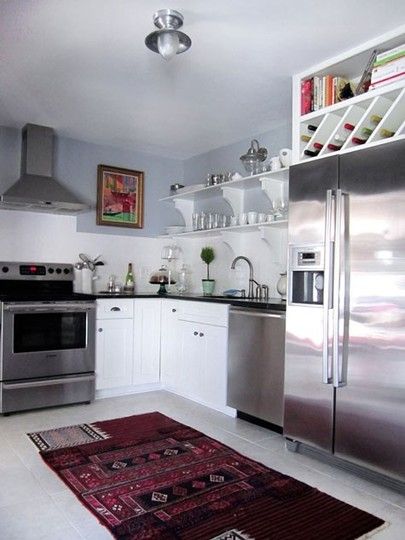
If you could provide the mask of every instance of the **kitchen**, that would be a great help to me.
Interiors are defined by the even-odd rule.
[[[231,229],[175,238],[161,235],[167,225],[183,225],[182,214],[191,217],[192,207],[182,208],[171,201],[159,201],[170,196],[170,185],[177,182],[186,186],[204,182],[208,174],[237,170],[245,174],[238,157],[245,155],[254,137],[275,157],[282,148],[291,147],[291,119],[288,106],[286,114],[268,123],[269,131],[256,117],[243,129],[234,125],[235,136],[199,126],[200,134],[190,144],[188,156],[180,137],[170,149],[156,150],[167,143],[167,132],[155,126],[144,126],[142,137],[132,135],[138,142],[131,145],[117,132],[105,135],[102,125],[115,124],[106,112],[87,133],[84,142],[74,129],[61,128],[66,120],[58,119],[60,114],[73,115],[78,103],[61,89],[63,75],[54,89],[41,98],[35,91],[36,78],[18,56],[19,48],[6,43],[11,58],[3,73],[9,112],[4,111],[0,138],[2,194],[14,183],[20,174],[21,129],[27,122],[54,127],[56,132],[54,171],[55,177],[94,209],[97,189],[97,166],[104,163],[145,172],[144,227],[137,230],[96,224],[95,210],[76,216],[0,210],[2,260],[67,265],[77,262],[79,254],[101,255],[105,265],[97,267],[96,291],[106,289],[110,274],[123,284],[129,261],[134,265],[136,291],[155,295],[158,286],[149,283],[150,276],[163,262],[161,258],[163,248],[174,243],[178,246],[177,270],[185,263],[188,269],[188,286],[191,293],[201,295],[201,282],[207,270],[200,258],[201,248],[208,245],[214,247],[215,259],[210,265],[210,275],[215,279],[216,295],[230,288],[248,289],[248,265],[240,261],[231,269],[234,258],[241,254],[252,261],[255,281],[269,286],[269,297],[281,302],[276,286],[281,273],[287,270],[287,231],[284,227],[258,226],[241,233]],[[81,507],[51,471],[46,470],[25,433],[111,418],[158,411],[198,429],[258,461],[317,487],[335,497],[389,521],[392,525],[375,536],[394,538],[403,531],[403,497],[394,491],[302,454],[293,454],[284,450],[284,441],[275,431],[223,415],[217,410],[232,413],[218,404],[224,394],[214,404],[208,388],[217,388],[219,371],[212,365],[211,378],[202,385],[191,381],[191,374],[186,374],[181,393],[194,401],[160,390],[159,365],[156,376],[142,371],[142,359],[157,352],[150,344],[157,344],[167,318],[158,319],[149,302],[168,310],[181,309],[182,327],[193,326],[192,332],[206,333],[194,324],[226,329],[226,303],[179,299],[168,294],[167,298],[116,299],[109,309],[119,301],[130,302],[132,311],[124,320],[145,316],[147,321],[143,326],[144,332],[136,342],[147,344],[135,353],[140,360],[136,384],[105,385],[97,390],[98,398],[121,394],[127,395],[97,400],[90,405],[49,409],[41,412],[21,413],[2,418],[0,427],[7,443],[2,452],[6,461],[12,457],[17,463],[5,476],[10,493],[0,508],[2,523],[6,523],[7,537],[35,538],[45,534],[44,529],[32,530],[29,509],[17,508],[17,501],[38,494],[37,512],[60,528],[60,533],[46,531],[47,537],[110,537],[88,511]],[[287,92],[292,74],[393,29],[398,24],[388,19],[385,29],[371,17],[369,29],[360,36],[351,36],[350,46],[337,44],[291,70],[283,83]],[[167,63],[144,47],[142,40],[153,29],[150,5],[141,30],[142,62],[155,61],[153,68],[167,78],[173,64],[179,78],[184,65],[192,70],[193,62],[188,56],[198,44],[195,35],[191,50]],[[271,209],[267,190],[245,190],[244,210],[268,214]],[[31,92],[38,97],[37,111],[25,112],[24,91],[17,83],[18,78],[28,84],[32,75]],[[218,358],[224,359],[218,396],[225,388],[226,354],[214,345]],[[230,214],[229,203],[217,196],[213,211]],[[46,46],[36,41],[35,62],[40,66]],[[224,197],[235,209],[240,203],[224,184]],[[27,21],[37,36],[41,17]],[[117,103],[109,102],[118,118],[122,112]],[[22,71],[14,74],[11,69],[13,59]],[[13,19],[13,7],[11,2],[7,13],[10,24]],[[72,15],[66,5],[62,12],[69,19]],[[184,374],[181,362],[173,371]],[[129,394],[142,388],[150,393]],[[12,479],[21,478],[26,490]],[[194,402],[206,403],[211,409],[201,407]],[[224,343],[216,334],[213,343]],[[175,126],[183,108],[179,105]],[[186,34],[188,16],[184,7]],[[63,112],[58,105],[63,96]],[[79,76],[72,65],[72,76]],[[205,375],[198,368],[195,375]],[[348,38],[343,31],[339,38]],[[155,152],[150,144],[154,138]],[[101,302],[113,302],[109,297]]]

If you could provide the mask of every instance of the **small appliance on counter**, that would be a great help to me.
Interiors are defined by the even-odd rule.
[[[94,400],[95,386],[95,302],[93,298],[73,293],[73,265],[62,263],[0,262],[0,359],[0,413],[5,414],[13,412],[65,404],[88,402]]]

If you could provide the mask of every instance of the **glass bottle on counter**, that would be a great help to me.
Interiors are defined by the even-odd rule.
[[[179,293],[183,293],[187,292],[188,288],[188,272],[187,268],[185,264],[183,264],[180,269],[178,276],[177,289]]]
[[[124,292],[127,293],[134,293],[135,286],[134,281],[133,271],[132,267],[132,263],[128,263],[128,269],[125,280],[124,288]]]

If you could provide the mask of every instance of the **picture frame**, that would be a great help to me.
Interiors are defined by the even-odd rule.
[[[96,213],[97,225],[136,228],[143,228],[144,186],[144,172],[118,167],[103,164],[99,164],[97,172],[97,211]]]

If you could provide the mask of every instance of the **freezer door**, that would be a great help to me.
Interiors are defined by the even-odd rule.
[[[292,302],[292,292],[290,288],[287,305],[286,322],[285,396],[284,409],[284,435],[291,439],[300,441],[321,449],[331,452],[333,443],[333,420],[334,392],[332,384],[325,382],[324,347],[324,305],[300,305]],[[289,217],[289,237],[290,253],[294,245],[324,245],[325,239],[326,204],[328,190],[336,191],[338,176],[338,159],[334,156],[328,159],[297,165],[291,168],[289,194],[290,192]],[[294,263],[290,260],[291,270]]]
[[[326,190],[337,188],[338,168],[338,156],[333,156],[327,159],[312,161],[292,166],[289,173],[289,212],[288,241],[290,245],[319,244],[324,242],[325,222]]]
[[[343,155],[340,162],[340,184],[343,194],[347,194],[347,207],[350,237],[345,263],[348,275],[347,287],[350,292],[350,300],[348,304],[348,346],[347,374],[343,369],[344,385],[336,390],[335,454],[345,459],[364,465],[396,479],[405,480],[405,237],[405,140],[382,146]],[[342,340],[340,335],[339,348],[341,353]],[[343,329],[344,325],[341,320],[338,328]]]

